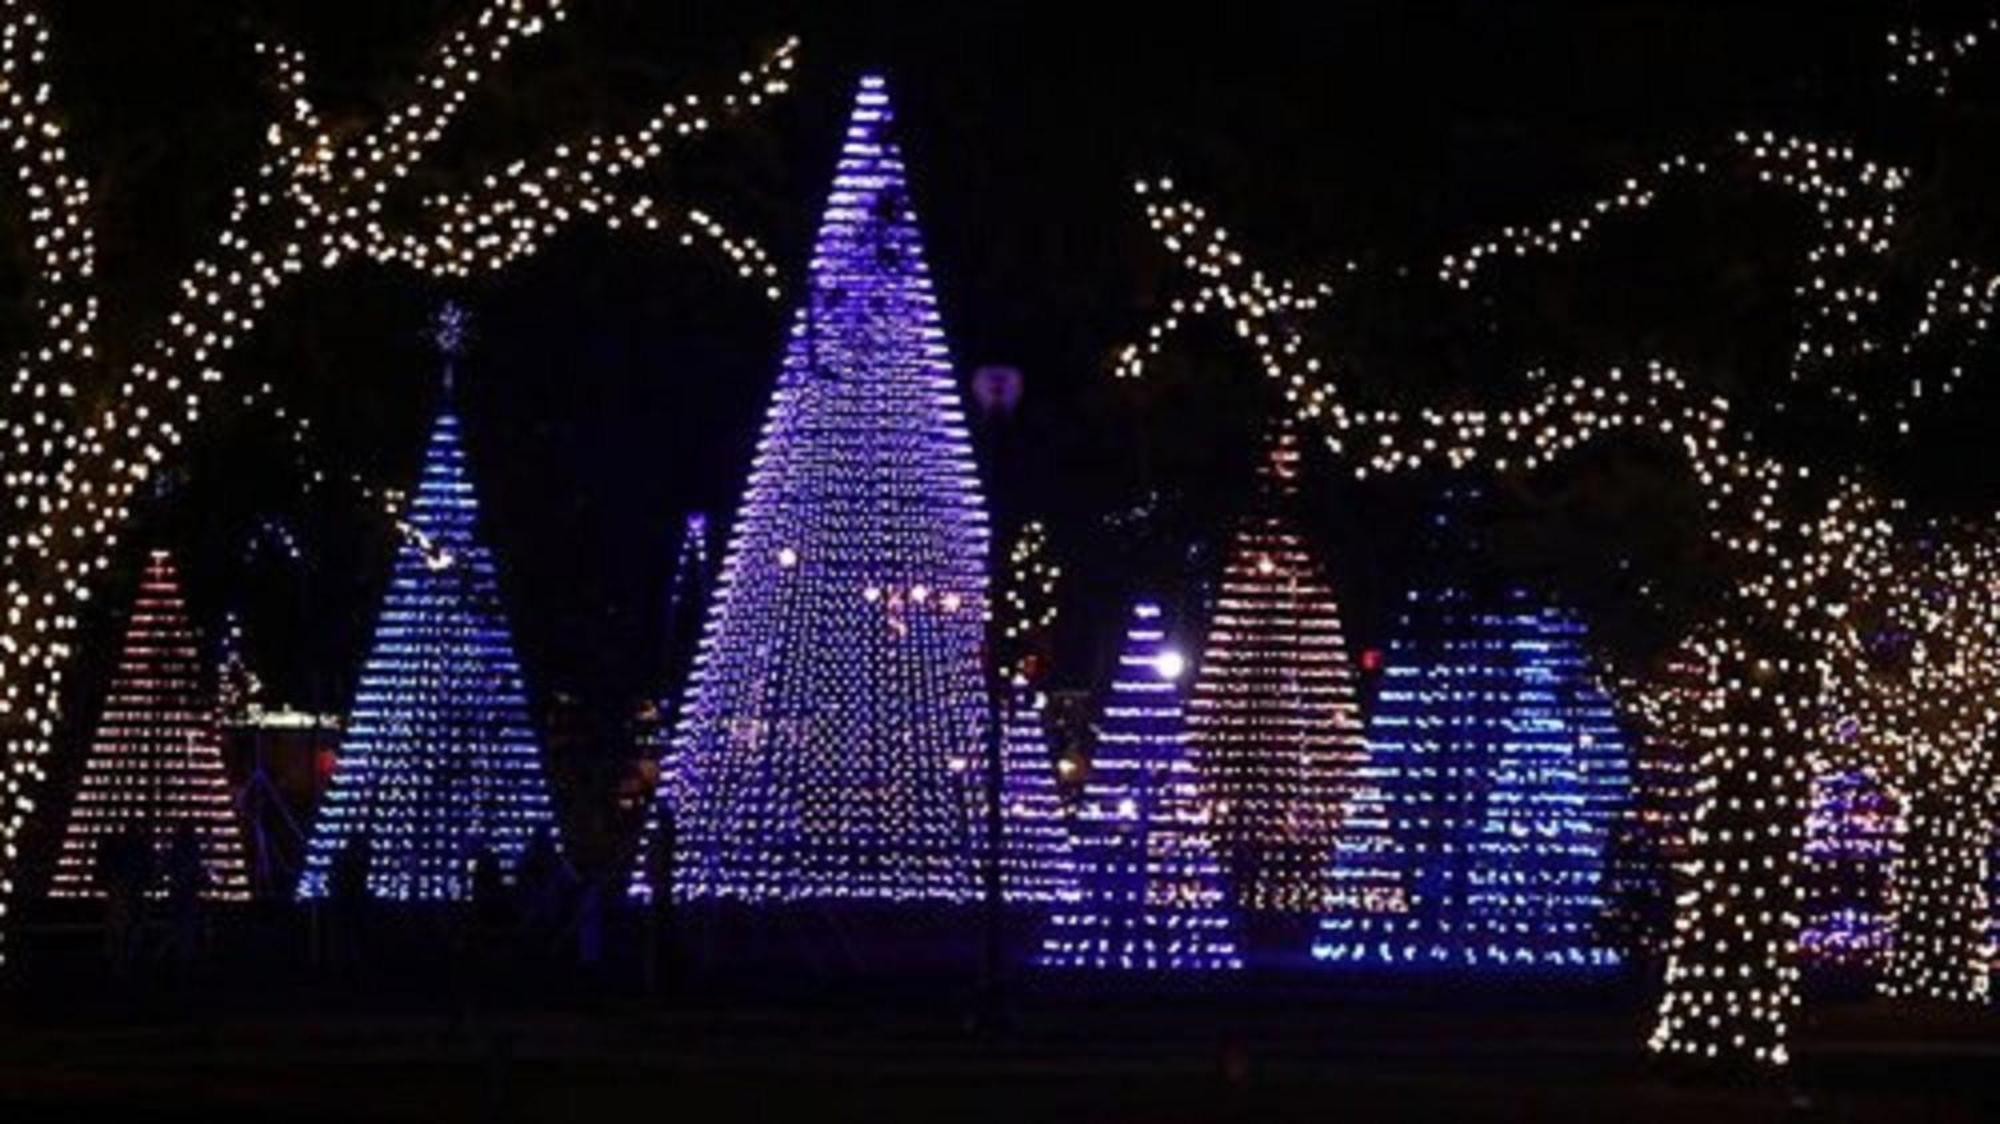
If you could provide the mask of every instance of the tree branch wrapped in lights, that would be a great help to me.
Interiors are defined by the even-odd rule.
[[[1788,1060],[1789,1025],[1798,1005],[1799,850],[1812,762],[1845,753],[1881,755],[1914,808],[1928,808],[1935,845],[1919,847],[1899,868],[1901,940],[1885,988],[1892,994],[1967,999],[1984,995],[1984,965],[1970,962],[1984,908],[1972,839],[1987,837],[1991,786],[1983,737],[1995,700],[1993,559],[1980,537],[1899,535],[1896,507],[1851,478],[1823,479],[1760,450],[1721,397],[1700,392],[1663,362],[1541,384],[1513,406],[1483,409],[1362,409],[1299,325],[1331,296],[1331,287],[1279,278],[1250,264],[1205,210],[1162,181],[1137,185],[1149,224],[1189,280],[1163,317],[1118,356],[1119,375],[1140,378],[1186,321],[1205,316],[1222,318],[1281,389],[1289,410],[1361,478],[1422,470],[1532,472],[1595,442],[1620,435],[1662,443],[1678,453],[1701,496],[1702,532],[1725,560],[1733,583],[1711,617],[1690,632],[1676,658],[1681,673],[1644,688],[1640,708],[1698,751],[1699,793],[1661,1003],[1650,1045],[1660,1052],[1776,1065]],[[1907,638],[1907,659],[1886,662],[1869,645],[1887,629]]]
[[[676,209],[651,198],[634,181],[674,144],[748,112],[786,90],[796,45],[788,40],[717,93],[665,101],[637,128],[553,145],[539,159],[507,165],[468,189],[410,203],[405,188],[479,90],[519,46],[566,16],[564,0],[487,0],[429,56],[405,102],[368,129],[340,136],[324,124],[309,94],[305,53],[292,46],[260,43],[278,101],[257,167],[236,188],[212,247],[186,270],[157,325],[125,340],[108,340],[100,319],[91,191],[70,154],[50,83],[50,24],[34,0],[0,0],[0,132],[9,153],[34,257],[33,332],[7,379],[0,467],[9,498],[0,559],[7,619],[0,635],[0,749],[7,808],[0,816],[0,909],[13,891],[14,840],[33,808],[82,605],[112,558],[137,493],[202,421],[228,355],[258,327],[273,297],[290,284],[356,260],[403,266],[432,277],[457,278],[501,269],[534,254],[562,231],[580,224],[671,234],[683,243],[719,246],[739,274],[774,288],[776,269],[755,241],[732,234],[701,209]]]

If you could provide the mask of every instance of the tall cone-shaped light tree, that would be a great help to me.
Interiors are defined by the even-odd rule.
[[[1000,856],[1001,892],[1006,903],[1037,906],[1075,900],[1076,877],[1067,812],[1064,808],[1046,728],[1047,695],[1017,674],[1006,698],[1003,752],[1002,829]],[[983,859],[986,854],[984,833],[979,834],[976,848]]]
[[[1632,806],[1629,750],[1584,648],[1585,628],[1573,615],[1518,588],[1481,589],[1448,515],[1439,515],[1426,575],[1394,614],[1381,686],[1368,725],[1368,759],[1339,837],[1332,900],[1311,951],[1319,960],[1392,969],[1557,972],[1615,966],[1622,952],[1608,940],[1613,832]]]
[[[1213,803],[1215,837],[1237,902],[1245,911],[1313,915],[1325,906],[1328,867],[1356,768],[1365,761],[1357,692],[1337,602],[1322,566],[1293,522],[1289,507],[1296,502],[1299,452],[1292,428],[1285,424],[1274,434],[1261,467],[1257,509],[1246,517],[1230,542],[1211,623],[1188,701],[1188,722],[1197,770]]]
[[[675,775],[666,779],[646,836],[674,838],[673,891],[681,900],[965,902],[975,893],[971,813],[987,711],[981,665],[987,606],[988,523],[885,83],[869,75],[860,82],[793,328],[735,521],[674,738]],[[641,898],[659,892],[639,877],[632,892]]]
[[[259,163],[235,186],[220,226],[157,309],[117,318],[134,329],[121,338],[102,316],[91,186],[68,146],[64,116],[51,83],[56,61],[48,19],[35,0],[0,0],[0,129],[31,264],[30,329],[0,390],[0,477],[8,485],[0,548],[0,600],[6,607],[0,650],[0,908],[14,890],[15,838],[34,804],[82,609],[116,550],[140,491],[214,410],[230,353],[261,326],[274,299],[303,280],[358,261],[394,266],[445,279],[490,273],[530,257],[566,228],[586,224],[720,246],[740,272],[768,285],[775,272],[756,243],[734,236],[701,209],[669,206],[654,198],[641,178],[669,148],[784,91],[794,52],[790,42],[744,72],[722,93],[660,102],[627,129],[563,140],[455,189],[420,197],[410,187],[482,85],[499,74],[510,54],[566,16],[565,0],[486,0],[436,48],[378,122],[337,129],[323,119],[309,89],[305,52],[282,43],[258,43],[274,90]]]
[[[523,676],[502,601],[495,557],[479,533],[477,496],[453,405],[448,399],[436,418],[368,655],[349,712],[331,783],[312,829],[298,895],[305,899],[326,897],[343,848],[366,845],[368,890],[379,899],[430,901],[461,900],[471,896],[473,863],[488,856],[510,872],[539,833],[557,838],[554,812]]]

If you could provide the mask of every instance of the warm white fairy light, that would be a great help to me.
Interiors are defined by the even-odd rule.
[[[2000,523],[1924,527],[1920,534],[1891,537],[1885,521],[1872,520],[1845,545],[1843,596],[1830,602],[1829,649],[1823,663],[1827,698],[1822,743],[1835,754],[1863,748],[1903,808],[1902,844],[1891,866],[1893,939],[1881,990],[1892,997],[1983,1003],[1990,991],[1990,958],[1986,949],[1988,844],[1992,836],[1996,770],[1989,736],[2000,716]]]
[[[1056,588],[1063,572],[1052,556],[1046,525],[1038,519],[1024,523],[1008,549],[1007,564],[999,599],[1001,638],[1011,665],[1033,678],[1044,669],[1034,665],[1046,656],[1047,640],[1060,611]]]
[[[739,272],[771,286],[775,271],[756,243],[728,234],[711,215],[655,205],[633,183],[674,141],[698,135],[786,90],[796,45],[788,41],[716,97],[685,97],[663,105],[635,130],[564,144],[488,176],[473,189],[412,205],[400,192],[484,81],[490,80],[513,49],[565,16],[564,0],[489,0],[430,57],[407,100],[370,129],[337,134],[323,124],[308,92],[305,54],[292,46],[263,44],[278,102],[257,167],[236,190],[212,248],[189,266],[156,334],[117,349],[131,358],[113,380],[98,370],[99,330],[90,190],[72,163],[47,77],[50,62],[48,23],[33,0],[0,0],[0,141],[11,155],[35,264],[34,329],[7,384],[0,471],[14,514],[0,547],[5,622],[0,624],[0,748],[7,810],[0,814],[0,911],[11,894],[16,837],[33,807],[81,605],[110,561],[138,491],[203,417],[227,356],[257,327],[275,294],[302,276],[357,260],[407,266],[431,276],[456,277],[503,267],[539,249],[563,229],[581,223],[663,232],[719,246]],[[110,389],[87,397],[77,387],[88,373]]]
[[[1802,203],[1812,229],[1792,294],[1796,304],[1789,372],[1794,381],[1819,387],[1863,424],[1889,420],[1906,431],[1909,411],[1919,400],[1952,391],[1962,374],[1965,349],[1983,340],[1991,329],[2000,292],[2000,274],[1952,258],[1921,284],[1918,305],[1899,318],[1903,305],[1880,282],[1903,225],[1901,203],[1912,180],[1911,169],[1867,158],[1852,145],[1766,131],[1739,131],[1705,157],[1683,152],[1664,159],[1566,216],[1535,225],[1509,226],[1441,259],[1437,276],[1448,285],[1468,290],[1499,261],[1562,253],[1587,244],[1617,217],[1654,208],[1668,189],[1683,183],[1733,181],[1784,192]],[[1861,369],[1886,382],[1886,399],[1877,403],[1857,380]]]
[[[1961,724],[1979,726],[2000,690],[1965,652],[1991,642],[1993,616],[1931,611],[1886,580],[1904,572],[1923,589],[1989,580],[1995,570],[1934,547],[1903,571],[1878,562],[1897,550],[1896,509],[1851,481],[1825,481],[1761,452],[1732,420],[1728,401],[1696,391],[1675,369],[1656,362],[1591,378],[1539,379],[1527,400],[1503,409],[1358,409],[1304,336],[1301,321],[1325,295],[1252,268],[1199,206],[1174,198],[1170,182],[1139,185],[1149,223],[1189,276],[1193,294],[1177,299],[1144,341],[1120,353],[1120,374],[1140,376],[1171,333],[1194,313],[1222,314],[1275,381],[1299,421],[1319,426],[1329,450],[1346,458],[1357,478],[1420,469],[1532,471],[1604,436],[1622,434],[1661,442],[1679,453],[1702,496],[1705,532],[1737,580],[1713,622],[1690,635],[1683,658],[1702,672],[1697,690],[1677,676],[1656,708],[1700,754],[1698,793],[1661,1007],[1651,1044],[1657,1051],[1782,1065],[1798,999],[1799,853],[1810,760],[1826,746],[1828,713],[1858,714],[1874,745],[1901,739],[1921,743],[1959,767],[1915,779],[1945,805],[1971,799],[1983,812],[1991,784],[1967,772],[1982,748],[1950,733]],[[1955,721],[1912,704],[1919,681],[1891,691],[1879,667],[1844,658],[1842,604],[1865,596],[1899,611],[1933,675],[1955,675],[1960,689],[1983,696],[1937,693],[1927,705],[1957,708]],[[1936,962],[1963,960],[1926,950],[1904,993],[1946,995],[1965,990],[1938,980]],[[1956,864],[1970,856],[1950,849],[1948,878],[1912,869],[1908,877],[1961,886]]]
[[[1917,24],[1887,32],[1885,37],[1890,56],[1886,79],[1891,85],[1918,88],[1939,97],[1948,95],[1956,67],[1983,46],[2000,38],[2000,14],[1990,13],[1955,34],[1943,35]]]

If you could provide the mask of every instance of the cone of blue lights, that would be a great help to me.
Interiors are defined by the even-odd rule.
[[[672,892],[683,901],[960,903],[977,896],[973,809],[986,714],[981,662],[988,594],[988,522],[885,84],[873,75],[860,82],[798,310],[728,544],[673,737],[672,770],[646,829],[649,841],[672,816]],[[635,875],[633,896],[650,899],[660,888]]]
[[[1322,963],[1373,968],[1535,972],[1608,969],[1622,963],[1623,953],[1609,927],[1612,835],[1632,806],[1628,745],[1585,650],[1585,628],[1576,617],[1520,588],[1486,589],[1448,578],[1410,590],[1396,615],[1367,739],[1369,757],[1336,845],[1330,901],[1311,952]]]
[[[1181,689],[1189,668],[1181,649],[1170,640],[1159,604],[1144,600],[1134,606],[1111,688],[1102,711],[1097,744],[1072,825],[1078,899],[1053,910],[1037,963],[1050,968],[1150,972],[1195,972],[1240,969],[1243,965],[1237,919],[1231,912],[1214,834],[1214,817],[1192,760]]]
[[[478,535],[479,506],[448,385],[445,402],[431,432],[419,481],[405,517],[390,579],[347,719],[329,789],[312,829],[298,895],[307,900],[328,895],[332,871],[350,849],[365,862],[367,890],[377,899],[411,901],[461,900],[470,897],[475,866],[490,861],[510,872],[537,834],[556,832],[555,817],[521,667],[504,610],[494,555]],[[446,352],[457,348],[454,330]]]

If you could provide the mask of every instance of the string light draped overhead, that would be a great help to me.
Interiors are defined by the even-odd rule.
[[[244,836],[220,748],[216,697],[203,687],[200,643],[188,617],[175,568],[167,551],[155,549],[149,557],[132,611],[125,639],[62,840],[50,896],[64,899],[99,895],[98,865],[103,848],[127,830],[138,830],[163,857],[183,824],[195,831],[209,878],[203,895],[220,900],[247,900],[249,887]]]
[[[1212,807],[1204,797],[1191,758],[1181,696],[1186,658],[1170,641],[1159,604],[1143,600],[1134,606],[1102,719],[1083,795],[1073,821],[1079,892],[1075,905],[1054,909],[1038,962],[1052,968],[1179,972],[1240,969],[1243,965],[1236,920],[1229,907],[1215,842]]]
[[[344,848],[366,846],[369,891],[379,899],[434,901],[467,899],[472,889],[472,866],[486,855],[510,872],[539,833],[556,839],[554,814],[522,673],[504,611],[493,554],[477,534],[479,507],[448,386],[445,401],[436,420],[365,665],[356,689],[327,796],[314,824],[298,892],[302,899],[324,898]],[[458,345],[446,338],[447,356]]]
[[[768,902],[845,899],[962,902],[976,893],[969,809],[986,718],[981,657],[988,603],[988,522],[884,81],[871,75],[860,82],[794,325],[727,550],[674,741],[675,775],[664,779],[641,854],[673,816],[674,891],[679,898]],[[632,892],[643,899],[656,889],[636,874]]]

